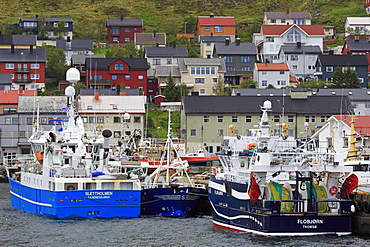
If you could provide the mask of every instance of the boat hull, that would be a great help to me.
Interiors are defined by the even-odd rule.
[[[336,235],[346,235],[351,234],[351,216],[349,213],[343,214],[322,214],[306,212],[298,214],[290,213],[274,213],[273,210],[264,213],[263,209],[257,209],[247,195],[248,183],[241,184],[228,181],[218,180],[213,175],[209,184],[209,196],[214,227],[217,229],[224,229],[241,232],[246,232],[270,236],[300,236],[323,235],[331,234]],[[350,202],[348,202],[348,207],[350,206]]]
[[[171,216],[190,216],[194,215],[200,196],[205,195],[205,191],[206,190],[192,187],[179,187],[175,189],[173,188],[158,188],[142,189],[142,215],[148,215]]]
[[[33,188],[24,185],[19,182],[9,178],[11,201],[11,206],[20,210],[59,219],[70,218],[101,218],[124,217],[139,217],[141,208],[141,190],[86,190],[64,191],[51,191]]]

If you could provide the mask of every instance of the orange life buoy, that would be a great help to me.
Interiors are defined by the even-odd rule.
[[[217,173],[217,168],[213,168],[213,175],[216,175]]]
[[[257,144],[255,143],[252,143],[248,144],[248,150],[251,150],[256,148],[257,146]]]
[[[330,186],[329,192],[331,195],[335,195],[338,191],[338,187],[334,186],[332,186],[331,188]]]

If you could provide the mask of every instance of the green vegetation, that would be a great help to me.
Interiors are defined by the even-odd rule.
[[[9,32],[8,25],[17,23],[20,17],[40,16],[47,17],[71,17],[74,21],[74,39],[92,39],[96,41],[104,41],[106,36],[105,22],[107,18],[118,18],[122,15],[126,18],[142,18],[144,23],[144,32],[150,32],[154,30],[172,35],[179,33],[183,33],[185,28],[184,24],[187,22],[186,33],[195,33],[197,16],[206,16],[212,13],[217,16],[235,16],[238,27],[238,34],[242,41],[251,41],[251,34],[258,29],[263,20],[264,11],[284,11],[288,8],[292,11],[309,11],[313,18],[313,24],[331,25],[336,27],[338,32],[344,32],[344,21],[347,16],[366,16],[363,0],[261,0],[257,1],[247,0],[243,1],[239,0],[229,1],[222,0],[214,1],[180,0],[176,1],[164,0],[139,0],[135,1],[121,0],[87,0],[83,1],[71,0],[32,0],[28,1],[14,0],[1,0],[0,5],[0,31],[5,34]]]
[[[168,125],[168,113],[167,111],[163,111],[152,109],[154,110],[147,111],[148,124],[147,128],[148,132],[148,136],[151,136],[155,138],[165,138],[167,137]],[[175,135],[179,136],[180,131],[180,112],[176,111],[177,112],[171,112],[172,127],[171,132]]]

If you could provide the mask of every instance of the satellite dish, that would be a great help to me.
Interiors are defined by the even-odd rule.
[[[67,70],[66,75],[66,80],[72,83],[78,83],[76,82],[80,81],[80,73],[78,69],[75,68],[71,68]]]
[[[269,110],[267,109],[271,109],[272,108],[272,104],[271,101],[267,100],[263,103],[263,108]]]
[[[71,97],[75,96],[75,91],[74,87],[71,86],[67,86],[69,87],[66,87],[65,91],[65,95],[69,97]]]
[[[123,116],[124,119],[126,120],[130,119],[130,114],[129,113],[125,113]]]

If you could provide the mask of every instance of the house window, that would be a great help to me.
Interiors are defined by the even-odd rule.
[[[40,68],[39,64],[31,64],[31,69],[39,69]]]
[[[270,23],[276,23],[276,19],[272,19],[271,18]]]
[[[326,72],[333,72],[333,67],[326,67]]]
[[[111,30],[111,34],[120,34],[120,29],[118,28],[112,28]]]
[[[29,117],[28,117],[26,121],[27,121],[27,125],[32,125],[33,123],[33,119]]]
[[[316,60],[316,56],[312,55],[308,55],[307,57],[307,61],[314,62]]]
[[[89,123],[95,123],[96,121],[96,117],[89,117]]]
[[[316,122],[316,120],[315,116],[311,116],[311,122],[314,122],[312,123]]]
[[[48,121],[47,117],[42,117],[41,120],[41,124],[43,125],[47,125]]]
[[[205,78],[194,78],[194,83],[197,84],[204,84],[205,82]]]
[[[112,75],[111,79],[113,80],[117,80],[118,76],[116,75]]]
[[[287,41],[290,42],[301,42],[301,37],[300,33],[296,30],[292,30],[288,33],[287,37]]]
[[[226,70],[229,71],[233,71],[234,70],[233,66],[226,66]]]
[[[267,86],[267,80],[262,80],[262,86]]]
[[[100,116],[98,117],[97,118],[97,123],[104,123],[104,117]]]
[[[243,63],[247,63],[248,62],[249,64],[250,60],[250,56],[242,56],[241,59],[242,64]]]
[[[87,123],[88,122],[88,118],[86,117],[81,117],[83,123]]]
[[[115,70],[124,70],[124,65],[122,64],[115,64],[114,67]]]
[[[293,65],[292,68],[293,70],[297,70],[298,68],[298,66],[297,65]]]
[[[242,66],[241,69],[243,71],[250,71],[251,70],[250,66]]]
[[[223,129],[218,129],[218,136],[224,136]]]
[[[233,62],[233,57],[231,56],[225,56],[224,59],[225,62]]]
[[[125,28],[125,32],[128,33],[130,32],[130,28]]]
[[[143,80],[144,79],[144,75],[138,75],[138,80]]]
[[[280,74],[285,74],[285,71],[280,71]]]
[[[113,37],[112,41],[114,42],[118,42],[118,37]]]
[[[58,27],[58,23],[56,22],[54,23],[53,24],[54,27]]]
[[[210,27],[209,26],[205,26],[204,29],[204,31],[210,31]]]
[[[206,89],[200,89],[199,92],[199,94],[203,94],[202,95],[206,94]]]
[[[294,116],[288,116],[288,123],[293,123],[294,121]]]
[[[92,110],[94,108],[90,105],[88,105],[87,108],[87,110]]]
[[[246,116],[246,123],[252,122],[252,116]]]
[[[172,64],[172,59],[167,59],[167,64]]]
[[[277,123],[280,122],[280,116],[274,116],[273,121],[273,122]]]
[[[19,131],[19,136],[20,138],[24,138],[25,136],[25,131]]]
[[[218,116],[217,122],[219,123],[223,123],[224,121],[224,117],[222,116]]]
[[[191,129],[190,132],[190,136],[196,136],[196,129]]]
[[[121,123],[121,118],[119,117],[113,117],[113,123]]]
[[[298,61],[298,55],[292,55],[290,56],[291,60],[292,61]]]
[[[14,69],[14,64],[6,64],[6,69]]]
[[[210,121],[210,116],[204,116],[203,119],[204,124],[205,123],[209,123]]]
[[[211,43],[206,43],[206,46],[211,46]]]
[[[129,37],[125,37],[124,40],[126,42],[130,42],[130,38]]]
[[[9,125],[10,123],[11,125],[11,118],[7,117],[6,119],[5,117],[5,124]]]
[[[267,37],[265,38],[266,42],[274,42],[274,37]]]
[[[161,64],[160,59],[153,59],[153,65],[160,65]]]
[[[141,117],[134,117],[134,123],[141,123]]]
[[[130,80],[131,76],[130,78],[130,75],[125,75],[125,80]]]
[[[215,26],[214,30],[216,31],[214,32],[223,32],[223,27],[221,26]]]
[[[143,91],[144,89],[145,88],[141,86],[137,88],[140,90],[138,91]]]
[[[232,124],[233,123],[237,123],[238,121],[238,117],[236,116],[232,116],[231,119]]]
[[[285,86],[286,85],[286,81],[284,80],[278,80],[277,83],[277,85],[281,86]]]
[[[286,23],[286,20],[285,19],[281,19],[281,23]]]
[[[206,57],[211,56],[211,51],[206,51],[206,56],[208,56]]]
[[[262,75],[267,75],[267,72],[266,71],[262,71]]]
[[[311,65],[309,65],[308,68],[310,70],[315,70],[315,66]]]
[[[305,116],[305,122],[307,122],[307,124],[310,120],[310,116]]]
[[[39,74],[31,74],[31,79],[39,79]]]
[[[213,83],[217,83],[218,82],[218,78],[217,77],[213,77],[212,80]]]

